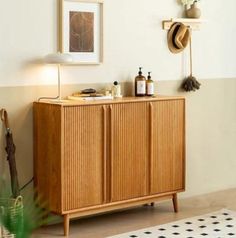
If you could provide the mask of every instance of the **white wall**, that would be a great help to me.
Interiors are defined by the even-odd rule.
[[[152,71],[154,80],[171,80],[182,79],[184,75],[188,73],[187,54],[172,55],[168,50],[166,43],[166,31],[161,29],[161,20],[173,17],[179,17],[182,13],[182,7],[176,0],[104,0],[104,63],[100,66],[86,66],[66,67],[63,71],[63,84],[84,83],[109,82],[116,80],[123,81],[132,80],[136,74],[139,66],[143,66],[145,72]],[[31,63],[47,54],[57,50],[57,0],[14,0],[8,1],[0,0],[0,86],[56,84],[56,76],[55,69]],[[193,34],[194,57],[194,71],[196,76],[200,78],[224,78],[236,76],[235,62],[236,58],[236,27],[235,18],[236,0],[202,0],[200,4],[202,11],[202,17],[208,21],[203,23],[200,31]]]
[[[202,17],[208,21],[202,24],[200,32],[194,32],[193,40],[194,52],[194,70],[195,74],[202,84],[201,90],[194,93],[182,93],[187,100],[187,191],[184,196],[188,196],[236,187],[236,149],[235,145],[236,137],[236,19],[235,14],[236,0],[201,0]],[[41,96],[56,94],[56,69],[31,63],[57,49],[57,21],[56,0],[0,0],[0,108],[4,107],[8,109],[17,149],[17,166],[20,178],[20,183],[23,184],[33,176],[33,135],[32,102]],[[150,69],[153,73],[153,77],[157,81],[157,91],[162,94],[179,94],[178,88],[184,75],[188,73],[187,61],[188,57],[187,51],[184,55],[174,55],[169,52],[166,43],[166,36],[167,32],[161,29],[161,20],[173,17],[180,17],[182,10],[175,0],[105,0],[104,33],[104,63],[99,66],[75,66],[63,68],[63,84],[71,84],[63,87],[63,94],[67,95],[79,89],[90,86],[99,88],[111,83],[115,80],[124,81],[132,81],[137,72],[138,66],[143,66],[146,72]],[[7,166],[2,164],[5,153],[4,148],[4,132],[0,123],[0,172],[8,173]],[[43,84],[55,84],[49,88]],[[40,86],[29,86],[23,87],[23,85],[42,85]]]

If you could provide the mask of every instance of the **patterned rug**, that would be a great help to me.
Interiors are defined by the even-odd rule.
[[[131,232],[109,237],[107,238],[201,238],[205,237],[216,238],[226,238],[230,237],[232,238],[236,238],[236,212],[224,209],[219,211],[207,214],[201,216],[193,217],[187,219],[181,220],[175,222],[153,227],[148,228]]]

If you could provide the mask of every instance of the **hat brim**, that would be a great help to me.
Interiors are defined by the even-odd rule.
[[[186,46],[181,47],[177,46],[179,45],[175,43],[175,38],[177,34],[179,34],[178,30],[183,30],[183,29],[187,27],[182,23],[181,23],[178,22],[173,24],[168,32],[167,36],[168,46],[169,50],[173,53],[176,54],[181,52],[186,48],[187,44],[184,45]],[[188,37],[187,42],[188,42],[190,34],[188,32],[187,39]],[[186,29],[184,31],[190,31],[188,29],[186,30]]]

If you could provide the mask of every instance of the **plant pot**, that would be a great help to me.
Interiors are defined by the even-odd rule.
[[[189,9],[186,10],[186,14],[188,18],[200,18],[201,14],[201,10],[198,8],[197,3],[198,2],[194,2]]]
[[[23,224],[23,218],[24,214],[23,209],[23,201],[21,196],[19,196],[15,199],[9,198],[4,199],[0,197],[0,219],[5,222],[10,224],[11,231],[11,235],[5,228],[5,227],[0,224],[0,238],[13,238],[17,236],[13,235],[17,233],[19,234],[24,229]]]

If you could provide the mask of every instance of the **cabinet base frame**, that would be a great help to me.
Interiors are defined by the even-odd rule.
[[[155,202],[159,202],[165,200],[171,199],[173,203],[174,212],[178,213],[178,202],[177,193],[169,193],[171,194],[166,193],[168,194],[151,196],[146,197],[133,199],[128,201],[124,201],[123,205],[121,202],[120,202],[91,207],[89,208],[85,208],[75,211],[70,211],[62,216],[64,216],[64,236],[68,236],[69,234],[69,230],[70,220],[74,218],[81,218],[90,215],[92,215],[100,213],[105,213],[111,211],[122,209],[129,208],[140,205],[149,204],[151,204],[153,207]]]

